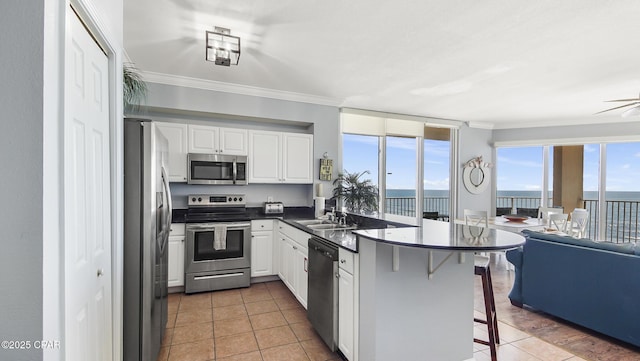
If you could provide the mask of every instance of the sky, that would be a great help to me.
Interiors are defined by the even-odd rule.
[[[412,138],[387,137],[387,189],[416,189],[416,140]],[[378,137],[344,134],[343,143],[343,164],[345,169],[350,172],[368,170],[372,173],[366,176],[378,185]],[[424,189],[448,189],[449,183],[449,142],[425,140],[424,149],[425,168]]]
[[[542,146],[534,147],[513,147],[497,148],[497,190],[526,190],[533,191],[542,189]],[[640,143],[610,143],[606,145],[607,163],[607,191],[640,191],[640,148]],[[415,189],[416,150],[416,140],[409,138],[387,137],[387,178],[387,189]],[[363,176],[378,184],[378,137],[345,134],[343,140],[343,161],[345,169],[350,172],[369,170],[371,174]],[[424,189],[448,189],[449,179],[449,142],[426,140],[424,148],[425,170]],[[600,148],[599,144],[587,144],[584,148],[584,191],[597,191]],[[549,184],[552,188],[552,172],[550,172]],[[551,146],[550,163],[553,161]],[[554,169],[551,163],[550,170]]]

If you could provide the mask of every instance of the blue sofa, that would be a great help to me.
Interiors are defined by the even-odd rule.
[[[526,243],[521,247],[507,252],[507,260],[515,266],[515,279],[513,288],[509,296],[512,304],[521,308],[524,304],[535,309],[640,347],[640,244],[617,244],[606,242],[595,242],[589,239],[580,239],[525,230]]]

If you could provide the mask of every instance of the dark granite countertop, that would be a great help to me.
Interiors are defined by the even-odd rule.
[[[340,247],[352,252],[358,252],[358,244],[356,235],[352,233],[352,230],[313,230],[294,221],[297,220],[306,220],[315,218],[314,207],[284,207],[284,214],[265,214],[262,207],[247,207],[247,215],[251,220],[270,219],[276,219],[285,221],[288,224],[312,235],[320,237],[333,243]],[[351,214],[347,214],[347,223],[356,225],[358,230],[369,229],[380,229],[390,227],[415,227],[410,225],[363,216]],[[185,223],[187,209],[174,209],[172,215],[172,223]]]
[[[398,228],[359,230],[353,232],[359,236],[377,242],[387,243],[393,245],[421,248],[469,252],[496,251],[515,248],[525,243],[525,239],[522,235],[511,232],[489,228],[470,226],[447,222],[434,222],[425,223],[422,227],[408,228]]]

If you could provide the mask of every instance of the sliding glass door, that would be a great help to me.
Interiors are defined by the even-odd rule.
[[[386,185],[385,202],[385,214],[405,216],[416,218],[417,180],[417,142],[416,138],[386,136],[385,140],[386,144],[386,157],[385,161],[386,169],[385,173],[386,177],[385,181]]]

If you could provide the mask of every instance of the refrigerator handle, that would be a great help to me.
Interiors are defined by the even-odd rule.
[[[165,231],[167,239],[168,240],[169,233],[172,219],[172,204],[171,193],[168,181],[164,167],[161,167],[161,172],[162,182],[164,190],[164,194],[166,198],[167,209],[165,210],[166,214],[165,225]]]

